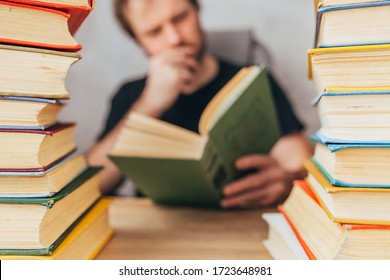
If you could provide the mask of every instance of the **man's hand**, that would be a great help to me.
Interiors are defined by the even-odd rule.
[[[135,107],[139,112],[146,113],[155,117],[160,115],[170,108],[177,99],[182,91],[187,87],[193,83],[196,74],[199,67],[199,63],[195,58],[195,53],[193,48],[186,46],[168,49],[161,53],[150,58],[150,70],[147,78],[147,82],[144,90],[139,100],[136,104]]]
[[[292,186],[293,175],[282,169],[278,163],[273,157],[266,155],[259,155],[250,155],[239,158],[236,162],[236,168],[239,170],[255,169],[255,172],[243,178],[228,184],[224,189],[224,198],[221,202],[221,206],[225,208],[238,207],[260,207],[269,206],[277,203],[286,198]]]

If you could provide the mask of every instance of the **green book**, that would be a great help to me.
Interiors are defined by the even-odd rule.
[[[245,175],[234,167],[235,160],[244,155],[256,153],[267,154],[271,149],[280,136],[279,124],[266,71],[260,67],[255,66],[241,69],[214,97],[203,112],[199,124],[200,135],[187,130],[159,120],[135,113],[130,113],[113,149],[110,155],[111,160],[116,164],[125,175],[129,177],[144,194],[159,203],[196,206],[208,206],[217,207],[222,197],[222,189],[228,183]]]
[[[100,196],[98,177],[97,174],[100,168],[88,168],[54,196],[46,198],[0,198],[0,226],[1,230],[0,239],[0,255],[35,254],[33,255],[46,254],[50,254],[59,244],[65,237],[67,231],[82,214],[97,201]]]

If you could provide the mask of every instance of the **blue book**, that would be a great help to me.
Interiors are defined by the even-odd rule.
[[[328,6],[320,5],[317,10],[317,17],[315,41],[315,47],[340,47],[345,46],[368,45],[386,44],[390,43],[390,1],[372,1],[374,2],[357,3],[338,5],[332,5]]]
[[[310,137],[316,143],[313,161],[329,181],[332,185],[347,187],[360,187],[383,188],[390,188],[390,143],[353,143],[345,142],[333,143],[325,142],[329,139],[321,138],[317,134]]]
[[[0,129],[31,130],[44,130],[55,124],[58,116],[63,107],[62,103],[54,99],[10,96],[0,96]]]
[[[313,105],[318,108],[321,124],[321,128],[316,136],[326,143],[342,143],[346,142],[351,143],[385,143],[390,144],[390,90],[371,90],[369,91],[349,91],[325,92],[319,96],[313,101]]]

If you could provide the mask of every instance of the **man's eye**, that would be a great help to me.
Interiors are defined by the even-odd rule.
[[[173,21],[176,23],[183,21],[187,16],[188,14],[188,12],[185,12],[178,15],[179,16],[174,17]]]
[[[156,29],[151,30],[148,32],[147,33],[148,36],[155,36],[159,34],[160,30],[160,28],[156,28]]]

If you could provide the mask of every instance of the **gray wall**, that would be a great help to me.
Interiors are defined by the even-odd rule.
[[[310,103],[315,94],[314,88],[311,82],[307,80],[307,49],[312,47],[314,34],[314,10],[312,1],[299,0],[203,0],[201,15],[203,25],[206,30],[252,28],[257,39],[270,50],[272,64],[271,69],[286,91],[300,119],[305,123],[308,134],[318,128],[317,112],[311,107]],[[86,152],[94,142],[99,132],[102,128],[109,109],[110,99],[122,82],[143,75],[147,69],[147,60],[142,52],[118,27],[112,15],[112,6],[110,0],[97,0],[95,9],[77,33],[76,38],[83,46],[83,59],[71,67],[67,77],[67,87],[72,97],[60,117],[61,120],[77,122],[76,141],[80,152]]]

